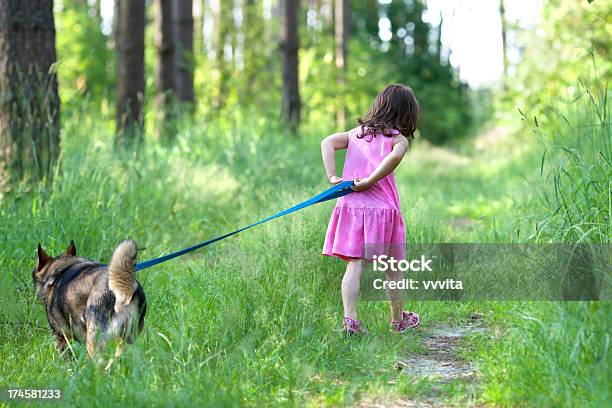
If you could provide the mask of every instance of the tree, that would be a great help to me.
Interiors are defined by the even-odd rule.
[[[206,0],[195,0],[194,5],[194,48],[198,53],[204,51],[206,47],[205,44],[204,32],[203,34],[206,17]]]
[[[507,78],[508,74],[508,67],[509,65],[507,53],[507,22],[505,12],[504,0],[499,0],[499,11],[501,23],[502,48],[503,56],[503,68],[504,78]]]
[[[91,7],[92,15],[97,25],[100,26],[102,22],[101,13],[101,1],[99,0],[93,0]]]
[[[296,132],[300,121],[300,102],[298,76],[298,54],[299,46],[297,18],[299,9],[299,0],[282,0],[281,5],[281,32],[280,45],[282,69],[282,119],[289,125],[293,132]]]
[[[414,54],[419,57],[423,57],[429,53],[429,38],[430,26],[423,19],[423,17],[426,7],[422,0],[414,0],[413,10],[409,14],[411,19],[414,24],[413,38]]]
[[[379,20],[378,9],[378,0],[368,0],[366,8],[367,10],[367,17],[365,18],[364,25],[366,31],[370,37],[370,41],[378,41],[378,24]]]
[[[0,187],[6,187],[11,180],[24,179],[42,179],[50,175],[59,153],[60,104],[56,72],[55,26],[52,0],[1,0],[0,5]]]
[[[233,0],[225,0],[218,3],[218,12],[215,18],[216,31],[215,38],[215,59],[216,69],[218,73],[218,93],[215,99],[214,105],[217,110],[221,110],[225,103],[226,98],[229,92],[229,81],[231,73],[225,57],[225,49],[228,39],[231,34],[232,24],[232,20]]]
[[[350,33],[351,11],[351,0],[335,0],[335,20],[334,24],[335,30],[335,63],[339,71],[338,76],[338,96],[337,117],[337,126],[342,129],[346,126],[346,112],[344,104],[347,64],[347,44]]]
[[[245,79],[244,84],[241,88],[243,95],[243,99],[248,102],[252,101],[253,97],[257,92],[256,85],[257,79],[264,67],[265,62],[265,58],[262,58],[262,52],[266,45],[264,37],[265,36],[264,29],[265,24],[262,17],[261,1],[253,0],[246,0],[243,7],[244,11],[244,21],[242,30],[244,39],[243,48],[244,59],[243,74]]]
[[[141,138],[144,121],[143,120],[142,108],[144,100],[144,47],[145,17],[145,0],[116,0],[116,18],[117,80],[117,95],[116,118],[117,134],[116,143],[120,145],[137,141]]]
[[[156,54],[155,77],[156,90],[155,105],[159,120],[155,128],[157,135],[163,138],[168,138],[172,132],[171,128],[173,120],[172,113],[174,109],[173,105],[175,89],[175,54],[174,29],[172,0],[155,0],[154,4],[155,12],[155,21],[156,29],[155,38]]]
[[[560,97],[560,89],[566,90],[572,88],[579,89],[585,85],[589,87],[592,94],[596,92],[595,82],[603,85],[612,83],[612,47],[610,47],[610,24],[603,21],[602,16],[609,16],[609,2],[601,1],[583,2],[551,0],[544,3],[542,10],[542,18],[539,26],[541,30],[538,35],[527,38],[520,36],[521,40],[514,48],[521,54],[521,62],[513,73],[513,81],[506,82],[509,93],[508,97],[513,106],[519,106],[523,109],[530,108],[535,115],[546,114],[551,108],[551,103],[556,104]],[[570,98],[577,98],[580,93],[573,93]],[[518,30],[513,26],[512,31]]]
[[[55,15],[56,26],[61,28],[56,37],[57,58],[60,62],[61,72],[58,79],[61,92],[62,104],[66,111],[70,111],[72,107],[78,107],[82,106],[84,94],[91,100],[99,100],[107,95],[110,89],[115,86],[115,75],[108,71],[114,57],[108,46],[108,37],[102,32],[101,21],[99,14],[93,14],[97,9],[86,0],[62,0],[62,11]]]
[[[419,128],[423,137],[434,143],[443,143],[457,136],[457,129],[469,129],[472,123],[472,119],[467,86],[459,81],[457,73],[451,65],[440,59],[436,35],[432,35],[432,27],[425,20],[426,4],[425,0],[415,0],[410,2],[394,1],[387,4],[379,4],[381,14],[388,16],[391,23],[390,31],[392,35],[383,52],[377,56],[380,65],[390,64],[387,82],[393,80],[409,85],[414,91],[421,104],[422,114]]]
[[[440,22],[437,28],[436,43],[436,54],[438,57],[438,61],[441,62],[443,61],[443,52],[442,37],[443,27],[444,21],[442,12],[440,12]]]
[[[333,23],[334,13],[334,0],[316,0],[315,9],[320,16],[323,25],[331,28]]]
[[[154,4],[155,8],[156,34],[155,40],[156,50],[156,54],[155,79],[157,91],[156,100],[156,105],[163,108],[167,104],[170,94],[175,90],[175,47],[173,31],[172,4],[172,0],[155,0]]]
[[[193,10],[193,0],[174,0],[174,21],[176,45],[176,51],[175,56],[176,60],[176,74],[175,78],[177,99],[183,102],[194,102],[193,61],[193,31],[194,27]]]

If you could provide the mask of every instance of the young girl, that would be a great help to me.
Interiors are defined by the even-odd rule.
[[[341,291],[344,309],[342,332],[349,334],[363,334],[368,333],[357,318],[356,307],[359,294],[360,278],[366,259],[372,259],[365,249],[373,245],[377,248],[376,254],[392,256],[396,259],[405,259],[405,227],[400,208],[399,198],[393,172],[408,149],[408,139],[413,139],[421,109],[410,87],[395,84],[387,87],[379,94],[366,116],[358,121],[360,126],[349,131],[328,136],[321,143],[323,162],[330,183],[337,184],[345,180],[354,180],[353,193],[338,199],[330,220],[323,250],[324,255],[337,257],[347,262],[347,268],[343,278]],[[416,313],[403,311],[403,300],[396,294],[391,294],[391,329],[399,333],[418,325],[419,317]],[[336,175],[335,150],[347,149],[342,178]]]

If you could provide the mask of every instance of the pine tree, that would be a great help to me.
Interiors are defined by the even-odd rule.
[[[166,110],[175,90],[175,44],[173,31],[173,13],[172,0],[154,0],[155,13],[156,37],[155,36],[156,54],[155,77],[157,95],[156,93],[155,103],[159,110]]]
[[[176,48],[175,58],[176,70],[176,74],[175,78],[177,99],[182,102],[194,102],[193,61],[193,31],[194,27],[193,10],[193,0],[174,0],[174,20]]]
[[[299,44],[297,19],[299,8],[299,0],[282,0],[281,7],[281,36],[280,45],[282,68],[282,117],[285,123],[290,126],[293,132],[296,132],[299,126],[300,118],[300,104],[298,70],[298,56]]]
[[[0,192],[8,187],[10,181],[24,178],[41,179],[52,174],[52,170],[59,153],[60,104],[55,66],[56,61],[55,28],[52,0],[1,0],[0,5]]]
[[[336,109],[337,117],[336,116],[337,125],[340,129],[344,129],[346,125],[346,112],[344,100],[345,95],[348,47],[347,45],[350,34],[351,14],[351,0],[335,0],[334,26],[335,28],[335,61],[338,71],[338,101]]]
[[[145,0],[117,0],[116,7],[116,23],[117,77],[117,99],[116,118],[117,134],[116,143],[122,145],[138,141],[141,137],[144,123],[142,110],[144,99],[144,45],[145,19]]]

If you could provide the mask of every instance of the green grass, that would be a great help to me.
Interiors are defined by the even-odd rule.
[[[51,188],[15,191],[0,204],[1,223],[0,264],[2,272],[0,307],[0,387],[61,387],[65,394],[62,405],[93,406],[135,405],[139,406],[346,405],[377,396],[416,398],[431,396],[462,406],[468,399],[500,405],[557,406],[597,406],[609,397],[609,303],[447,302],[407,302],[423,316],[423,330],[401,338],[388,332],[388,306],[383,302],[365,302],[360,305],[361,317],[374,335],[360,341],[347,341],[338,334],[341,311],[339,288],[344,263],[319,256],[332,203],[319,205],[271,222],[190,255],[138,273],[149,302],[145,331],[107,375],[86,357],[82,346],[74,344],[77,362],[64,361],[55,351],[42,306],[36,303],[30,280],[38,241],[53,253],[61,252],[73,238],[79,254],[106,262],[118,241],[130,236],[145,248],[139,259],[148,259],[250,223],[326,189],[318,146],[323,130],[309,128],[299,140],[275,132],[263,121],[247,127],[239,117],[232,121],[184,123],[175,145],[165,146],[151,141],[137,154],[112,152],[112,133],[92,115],[84,113],[64,121],[61,169]],[[453,148],[436,148],[419,141],[396,172],[410,243],[560,241],[564,225],[542,201],[542,192],[551,193],[554,184],[539,175],[543,147],[524,127],[493,131]],[[468,356],[479,363],[483,373],[476,385],[454,382],[441,388],[396,373],[396,356],[420,349],[422,334],[438,324],[463,322],[471,312],[483,312],[491,331],[500,335],[477,337]],[[598,222],[610,214],[596,202]],[[543,232],[535,227],[544,220],[550,227]]]
[[[612,359],[609,352],[612,308],[608,296],[603,302],[536,302],[512,305],[506,312],[507,335],[496,345],[482,353],[483,370],[486,380],[485,398],[503,405],[562,406],[574,407],[591,406],[596,407],[609,405],[611,390],[609,375]],[[550,109],[544,118],[534,119],[533,132],[543,144],[545,149],[540,161],[540,172],[547,183],[538,191],[546,214],[538,223],[532,238],[535,242],[596,243],[609,245],[612,231],[611,209],[612,205],[612,126],[610,118],[609,92],[607,88],[588,87],[581,83],[583,90],[579,98],[558,109]],[[599,287],[610,287],[610,266]]]

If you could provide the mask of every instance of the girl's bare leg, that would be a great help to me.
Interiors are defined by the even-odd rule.
[[[353,259],[347,262],[347,268],[343,278],[341,290],[344,310],[344,316],[357,320],[357,315],[356,308],[359,296],[360,288],[360,280],[363,267],[363,260],[359,259]]]

